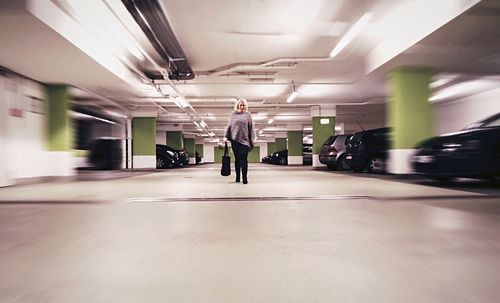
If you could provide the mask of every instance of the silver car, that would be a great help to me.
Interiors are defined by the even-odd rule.
[[[319,161],[323,164],[327,165],[327,167],[331,169],[346,170],[350,169],[349,165],[346,163],[345,158],[346,157],[345,152],[346,146],[349,140],[352,135],[348,134],[344,135],[335,135],[328,138],[322,146],[319,156]]]

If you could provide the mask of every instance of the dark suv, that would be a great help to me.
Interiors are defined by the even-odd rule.
[[[389,137],[391,129],[389,128],[381,128],[369,130],[354,133],[347,146],[346,151],[346,163],[356,172],[367,171],[373,173],[381,173],[385,172],[386,167],[387,152],[389,148]]]
[[[455,177],[478,178],[488,178],[498,183],[500,179],[500,113],[497,114],[471,125],[458,132],[443,135],[426,140],[417,146],[417,151],[412,161],[415,172],[437,180],[445,181]]]

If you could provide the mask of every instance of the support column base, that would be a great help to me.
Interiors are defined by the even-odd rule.
[[[313,154],[312,157],[312,166],[315,167],[326,167],[326,165],[321,163],[319,160],[319,155],[317,154]]]
[[[288,156],[288,165],[302,165],[303,163],[303,156]]]
[[[155,169],[156,167],[156,156],[133,156],[133,168],[136,169],[148,168]]]
[[[389,155],[387,163],[387,172],[393,174],[409,174],[414,173],[411,164],[411,157],[415,154],[415,149],[389,149]]]

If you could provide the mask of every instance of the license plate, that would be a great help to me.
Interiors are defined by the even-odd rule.
[[[347,161],[348,160],[351,160],[353,158],[351,157],[353,156],[350,155],[346,156]]]
[[[434,156],[416,156],[416,162],[421,163],[430,163],[434,161]]]

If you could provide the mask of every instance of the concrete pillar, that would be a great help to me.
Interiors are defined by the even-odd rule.
[[[52,85],[47,87],[46,113],[47,129],[47,144],[48,154],[47,161],[49,169],[49,175],[54,176],[69,176],[74,174],[73,156],[71,150],[73,147],[73,130],[71,120],[67,113],[70,109],[70,104],[68,86],[64,85]]]
[[[320,163],[319,158],[319,154],[322,145],[328,138],[334,134],[336,110],[335,106],[322,106],[318,105],[311,108],[311,113],[313,129],[313,167],[322,167],[326,165]]]
[[[276,144],[273,140],[272,142],[267,142],[267,149],[268,155],[270,155],[275,152],[277,151],[276,148]]]
[[[279,151],[287,149],[287,144],[286,139],[287,141],[286,135],[281,135],[284,137],[279,137],[275,138],[275,147],[276,151]]]
[[[204,144],[200,143],[196,143],[195,146],[195,150],[199,155],[201,159],[200,163],[203,163],[204,161]]]
[[[287,132],[288,146],[288,165],[303,165],[303,138],[302,125],[287,125],[288,133]]]
[[[196,164],[195,151],[195,135],[183,135],[183,144],[184,148],[188,154],[189,160],[189,165],[194,165]]]
[[[183,149],[184,147],[183,140],[182,131],[167,131],[166,134],[166,144],[170,147],[176,149]]]
[[[414,152],[414,146],[423,140],[433,136],[434,131],[432,107],[428,100],[430,96],[430,90],[429,85],[432,75],[432,71],[424,69],[417,69],[401,68],[390,73],[391,95],[388,108],[389,126],[392,127],[391,146],[389,153],[389,159],[387,165],[387,171],[394,174],[406,174],[412,172],[410,159]]]
[[[141,114],[141,116],[134,116],[132,120],[132,144],[133,164],[133,168],[147,168],[156,169],[156,113],[149,113],[147,114]]]

